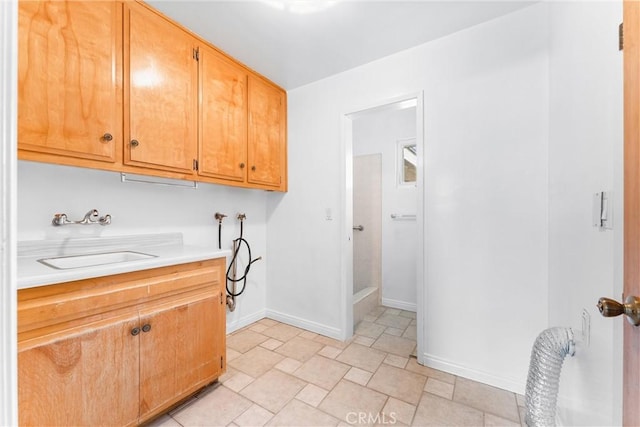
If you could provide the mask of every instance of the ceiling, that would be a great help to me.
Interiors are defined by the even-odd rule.
[[[480,0],[462,1],[455,0],[435,1],[386,1],[366,0],[355,1],[293,0],[179,1],[153,0],[148,3],[248,66],[289,90],[447,35],[509,13],[533,3],[525,1],[484,1]]]

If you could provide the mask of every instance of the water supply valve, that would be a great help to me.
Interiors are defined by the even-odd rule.
[[[224,218],[228,216],[219,212],[216,212],[214,216],[215,219],[221,224]]]

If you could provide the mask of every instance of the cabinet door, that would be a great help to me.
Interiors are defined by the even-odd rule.
[[[259,184],[276,187],[284,186],[286,164],[286,124],[285,95],[281,90],[254,76],[249,76],[249,106],[248,159],[249,166],[248,177],[248,183]]]
[[[191,175],[195,173],[194,168],[197,146],[197,63],[195,55],[196,40],[186,32],[140,3],[126,2],[124,19],[125,35],[125,131],[126,138],[124,158],[126,164],[170,171]]]
[[[148,332],[141,332],[140,345],[140,403],[141,421],[158,413],[177,400],[195,391],[215,379],[221,370],[221,351],[218,347],[216,339],[222,326],[216,322],[221,305],[219,293],[213,294],[209,293],[207,297],[199,297],[178,305],[169,304],[163,307],[157,307],[143,311],[140,315],[142,330],[148,325]]]
[[[220,345],[220,337],[224,336],[225,324],[220,322],[220,314],[225,307],[220,293],[179,308],[182,312],[180,318],[182,323],[179,329],[183,329],[187,332],[177,336],[178,346],[184,350],[178,353],[178,366],[185,367],[177,373],[177,385],[179,392],[192,388],[196,383],[200,387],[212,381],[220,375],[222,370],[222,356],[225,350]]]
[[[200,47],[200,82],[201,92],[200,123],[201,129],[199,151],[199,174],[204,176],[244,182],[246,175],[247,141],[247,73],[245,69],[235,64],[213,49],[204,46]]]
[[[131,425],[137,423],[139,410],[138,401],[138,338],[131,335],[131,331],[138,323],[136,316],[117,320],[110,319],[111,324],[102,326],[96,325],[94,330],[72,333],[58,340],[19,351],[18,358],[19,380],[18,384],[19,414],[19,425],[69,426],[74,425]]]
[[[58,155],[62,156],[111,162],[116,161],[116,145],[122,141],[121,120],[121,106],[118,95],[121,43],[121,6],[114,1],[90,2],[64,1],[19,1],[18,98],[18,141],[20,150]]]

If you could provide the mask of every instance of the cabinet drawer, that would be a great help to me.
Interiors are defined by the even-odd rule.
[[[210,260],[83,280],[61,284],[18,290],[18,342],[24,340],[99,321],[116,315],[118,311],[170,297],[178,297],[182,294],[197,293],[207,289],[219,291],[223,283],[224,271],[224,259]]]

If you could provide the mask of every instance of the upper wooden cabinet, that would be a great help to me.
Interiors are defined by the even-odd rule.
[[[286,108],[285,95],[282,90],[255,76],[249,76],[249,122],[248,145],[248,160],[249,164],[248,183],[271,186],[286,192]]]
[[[141,3],[126,2],[124,12],[125,106],[125,137],[124,164],[174,171],[194,175],[197,145],[198,120],[197,111],[198,89],[198,67],[196,55],[197,39]]]
[[[121,4],[114,1],[92,2],[60,1],[19,1],[18,98],[18,142],[24,158],[39,160],[38,153],[57,156],[76,158],[79,166],[91,165],[90,161],[113,162],[117,161],[122,141],[120,61],[121,42]]]
[[[22,159],[278,191],[287,191],[286,92],[140,1],[19,0],[19,60],[18,157]]]
[[[214,182],[234,181],[243,186],[273,190],[286,191],[286,96],[284,91],[251,72],[214,49],[206,46],[200,48],[200,91],[201,95],[200,116],[199,176],[214,178]]]
[[[199,174],[203,176],[241,182],[246,181],[247,142],[247,70],[233,62],[217,51],[204,45],[199,51],[201,96],[200,117]]]

